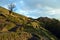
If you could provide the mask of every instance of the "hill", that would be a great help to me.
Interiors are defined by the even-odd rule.
[[[27,17],[17,13],[13,12],[10,14],[9,15],[9,10],[6,9],[2,7],[0,7],[0,40],[58,40],[54,35],[43,27],[41,25],[39,21],[31,19]]]
[[[40,22],[41,26],[48,30],[57,37],[60,38],[60,21],[54,18],[43,17],[39,17],[41,18],[35,19]]]

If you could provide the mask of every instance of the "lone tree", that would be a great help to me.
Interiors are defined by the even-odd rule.
[[[16,7],[14,3],[12,3],[8,5],[9,13],[9,14],[13,13],[11,12],[14,11],[15,6]]]

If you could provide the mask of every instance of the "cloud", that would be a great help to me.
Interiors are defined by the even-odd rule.
[[[60,8],[60,4],[59,6],[60,2],[59,0],[24,0],[24,1],[28,6],[33,7],[35,6],[33,5],[36,5],[38,3],[43,5],[44,6],[49,6],[55,8]]]
[[[60,14],[60,9],[53,9],[46,12],[48,13],[52,14],[50,15]]]
[[[56,13],[57,14],[60,14],[60,9],[55,9],[47,6],[43,6],[45,7],[41,7],[40,9],[35,8],[37,9],[31,10],[27,7],[20,10],[19,13],[20,13],[26,16],[34,18],[43,17],[56,17]],[[51,16],[54,15],[55,15],[55,16]],[[41,6],[41,5],[40,4],[40,6]]]
[[[21,4],[25,3],[23,2],[25,1],[20,1]]]
[[[53,17],[53,18],[59,18],[60,17],[59,15],[60,15],[60,0],[10,0],[11,2],[16,3],[16,5],[17,7],[16,8],[18,9],[15,11],[18,13],[25,15],[25,16],[29,16],[35,18],[43,16],[43,17]],[[6,8],[8,7],[6,5],[9,4],[9,1],[6,0],[6,1],[3,0],[3,1],[0,0],[0,2],[1,4],[0,5],[4,6]],[[5,5],[5,6],[4,5]]]

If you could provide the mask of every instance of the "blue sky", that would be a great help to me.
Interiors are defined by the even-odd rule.
[[[16,5],[16,9],[15,12],[19,13],[26,16],[34,18],[43,17],[48,17],[53,18],[60,19],[60,0],[0,0],[0,6],[4,6],[2,7],[8,8],[7,4],[8,6],[10,3],[14,3]]]

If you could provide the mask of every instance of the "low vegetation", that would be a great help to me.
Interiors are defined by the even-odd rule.
[[[41,22],[37,19],[38,20],[32,19],[27,17],[13,12],[10,14],[7,12],[10,11],[2,7],[0,7],[0,40],[58,40],[58,38],[53,34],[42,26],[44,25],[42,21]]]

